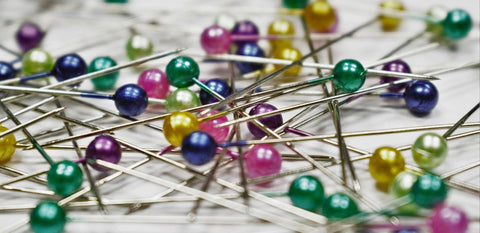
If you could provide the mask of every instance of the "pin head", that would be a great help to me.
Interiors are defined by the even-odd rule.
[[[215,155],[216,151],[217,145],[215,141],[211,136],[206,133],[202,131],[194,131],[186,136],[182,141],[182,155],[185,160],[194,165],[202,165],[207,163],[211,161]]]
[[[234,27],[231,32],[232,35],[241,36],[258,36],[259,32],[258,28],[252,21],[248,20],[244,20],[244,21],[237,22],[237,23]],[[257,40],[235,40],[235,44],[239,45],[250,42],[251,43],[256,43]]]
[[[425,133],[418,137],[415,141],[411,149],[413,158],[420,167],[424,169],[433,169],[437,167],[442,164],[445,160],[447,156],[448,149],[446,140],[441,136],[435,133]]]
[[[206,80],[205,84],[209,89],[219,94],[223,97],[225,98],[230,95],[231,95],[232,91],[232,89],[224,80],[218,79],[211,79],[207,81]],[[201,89],[199,94],[200,100],[202,104],[208,104],[218,102],[219,100],[212,95]]]
[[[396,72],[407,73],[411,73],[411,70],[408,64],[402,60],[395,60],[384,64],[383,68],[381,69],[385,71]],[[405,84],[401,84],[392,86],[387,89],[390,90],[388,91],[397,93],[405,89],[408,84],[406,82]],[[402,78],[387,76],[381,76],[380,79],[380,84],[386,83],[390,83],[398,80]]]
[[[66,211],[56,203],[51,201],[43,201],[36,206],[30,213],[30,222],[29,220],[31,230],[36,233],[59,233],[63,232],[63,230],[67,221]]]
[[[455,207],[442,204],[440,204],[433,210],[428,222],[431,229],[433,233],[448,233],[452,232],[459,233],[464,233],[468,231],[469,220],[467,216],[464,211]]]
[[[418,178],[418,175],[408,170],[406,170],[401,172],[397,175],[393,181],[390,186],[389,192],[395,197],[401,197],[405,196],[410,193],[411,188]]]
[[[166,70],[167,78],[170,84],[178,88],[188,87],[194,84],[193,78],[198,78],[200,70],[198,65],[191,57],[183,56],[178,56],[170,61],[167,65]]]
[[[406,104],[408,108],[412,113],[420,115],[424,115],[430,113],[436,105],[438,101],[439,95],[437,90],[435,86],[431,82],[424,80],[416,80],[408,84],[404,92],[404,99]]]
[[[194,92],[187,88],[178,88],[167,97],[166,100],[165,109],[166,107],[167,112],[174,112],[184,110],[190,108],[196,107],[201,105],[201,104],[200,100]]]
[[[96,89],[102,91],[112,89],[115,85],[119,76],[119,71],[115,72],[91,79],[91,81]],[[89,73],[98,71],[113,67],[117,65],[116,61],[110,57],[106,56],[102,56],[94,58],[88,67],[88,71]]]
[[[107,135],[100,135],[95,138],[88,146],[86,150],[86,162],[96,170],[99,171],[107,171],[108,169],[101,166],[95,164],[95,160],[99,159],[105,161],[116,164],[120,161],[122,152],[120,144],[112,137]]]
[[[301,58],[302,56],[301,52],[297,49],[291,46],[285,46],[283,47],[276,47],[272,54],[272,58],[279,59],[283,59],[288,60],[295,61]],[[299,74],[301,70],[302,66],[295,66],[288,69],[284,72],[285,75],[289,75],[294,76]],[[278,70],[284,67],[284,65],[279,65],[275,64],[274,67],[275,70]]]
[[[45,34],[37,24],[30,22],[25,22],[27,23],[23,23],[17,31],[15,35],[16,41],[19,46],[22,50],[24,52],[25,52],[31,49],[39,46]]]
[[[441,203],[446,199],[448,190],[443,180],[439,177],[435,175],[431,174],[426,174],[419,177],[412,187],[410,194],[411,200],[419,206],[425,208],[432,208]]]
[[[309,28],[316,31],[320,32],[324,32],[330,29],[334,24],[337,17],[336,13],[332,6],[326,1],[315,1],[309,3],[306,7],[304,11],[305,20]]]
[[[461,9],[455,9],[448,12],[445,18],[441,23],[443,27],[443,34],[447,37],[451,39],[456,40],[461,39],[467,36],[470,31],[472,27],[472,20],[469,14],[465,11]]]
[[[47,174],[47,184],[49,188],[57,194],[63,196],[68,196],[74,193],[81,185],[83,181],[83,175],[82,171],[79,166],[75,163],[69,160],[66,160],[53,164]]]
[[[282,18],[274,20],[272,23],[271,22],[268,28],[268,35],[272,35],[289,36],[294,35],[295,32],[293,23],[290,21]],[[269,41],[271,46],[273,50],[277,47],[280,47],[291,46],[291,40],[285,39],[274,39],[276,40],[271,40]]]
[[[445,19],[448,12],[448,11],[444,6],[440,5],[434,5],[434,6],[430,8],[426,14],[426,16],[439,21],[442,19]],[[431,32],[435,35],[443,35],[443,27],[441,24],[427,21],[426,24],[427,24],[426,31]]]
[[[75,54],[67,54],[58,58],[55,63],[52,73],[59,82],[67,80],[87,73],[87,66],[85,62],[79,55]]]
[[[4,164],[8,162],[11,158],[16,149],[16,139],[13,133],[0,138],[0,164]],[[9,129],[0,125],[0,132],[3,132]]]
[[[218,128],[216,128],[216,125],[222,124],[226,122],[228,122],[228,120],[227,116],[221,116],[207,121],[203,121],[200,125],[200,130],[205,132],[209,134],[209,135],[213,137],[217,143],[222,142],[224,142],[227,138],[230,131],[230,127],[226,126]],[[221,112],[217,110],[213,110],[201,115],[198,115],[198,118],[201,118],[209,116]]]
[[[392,17],[381,15],[380,15],[378,19],[380,20],[382,29],[384,31],[393,31],[397,29],[403,19],[396,17]],[[386,10],[406,11],[404,6],[400,1],[396,0],[385,0],[381,2],[380,7]]]
[[[288,194],[293,204],[297,207],[314,212],[318,211],[322,206],[324,199],[324,188],[322,184],[316,177],[308,175],[304,175],[297,178],[291,183]]]
[[[128,40],[126,46],[127,57],[131,60],[135,60],[146,56],[152,55],[153,51],[153,43],[147,37],[137,34],[133,34]]]
[[[356,60],[350,59],[345,59],[338,62],[335,66],[333,70],[333,82],[336,88],[341,91],[346,93],[350,93],[356,91],[362,87],[365,81],[366,75],[366,70],[361,63]]]
[[[301,9],[305,8],[309,1],[310,0],[283,0],[283,6],[287,8],[294,9]]]
[[[225,116],[221,116],[210,120],[201,122],[199,126],[199,129],[207,133],[214,138],[217,143],[223,142],[227,139],[230,129],[228,126],[216,128],[216,125],[222,124],[223,123],[228,122],[228,118]],[[198,115],[198,118],[202,118],[215,114],[219,113],[221,111],[215,110],[206,113],[202,115]]]
[[[272,145],[268,144],[260,144],[253,147],[245,153],[245,166],[248,177],[255,178],[271,175],[277,174],[280,172],[282,163],[282,156]]]
[[[257,57],[264,58],[265,54],[263,50],[255,43],[244,43],[237,48],[236,54],[239,55],[244,56]],[[264,66],[264,64],[257,63],[243,62],[235,62],[236,65],[240,72],[240,73],[244,74],[252,72],[258,70],[262,69]]]
[[[231,31],[234,27],[237,22],[234,16],[230,14],[226,13],[221,13],[216,17],[215,21],[214,25],[215,24],[228,30]]]
[[[0,61],[0,81],[7,80],[15,77],[17,72],[11,64],[6,62]]]
[[[356,214],[360,212],[356,203],[351,197],[343,193],[338,192],[330,196],[324,201],[322,210],[322,214],[330,220],[335,220],[347,218]]]
[[[54,61],[50,54],[44,50],[38,48],[34,48],[25,53],[22,58],[22,72],[26,75],[28,75],[43,72],[47,72],[51,71],[54,65]]]
[[[276,114],[274,115],[261,118],[257,120],[270,129],[274,130],[283,124],[283,119],[281,114]],[[259,114],[273,111],[278,109],[274,106],[269,104],[263,103],[259,103],[261,104],[258,104],[250,110],[249,115],[255,115]],[[249,122],[248,121],[247,126],[249,130],[256,138],[260,138],[265,136],[268,135],[253,123]]]
[[[202,48],[204,49],[207,54],[218,54],[229,53],[230,47],[232,40],[230,32],[226,29],[217,25],[213,25],[208,27],[202,32],[200,40]]]
[[[142,114],[145,110],[148,105],[148,97],[146,92],[139,86],[135,84],[126,84],[117,89],[114,95],[113,94],[113,99],[115,103],[116,108],[118,109],[121,114],[128,116],[136,116]]]
[[[168,81],[165,73],[159,69],[147,69],[141,73],[138,79],[137,84],[143,88],[147,93],[148,97],[152,98],[165,99],[168,94],[170,85]]]
[[[174,146],[181,146],[183,138],[192,132],[199,129],[199,123],[197,117],[191,113],[187,112],[174,112],[165,118],[163,126],[163,132],[167,141]]]
[[[405,161],[403,157],[399,151],[392,147],[384,146],[376,149],[372,155],[369,161],[369,171],[371,175],[378,183],[383,184],[390,184],[394,179],[397,175],[405,169]]]
[[[419,176],[416,174],[408,170],[399,173],[392,182],[389,188],[389,192],[392,197],[396,198],[400,198],[409,195],[410,192],[413,185],[417,180]],[[417,212],[419,208],[416,204],[412,203],[409,203],[398,208],[400,211],[408,213],[415,213]]]

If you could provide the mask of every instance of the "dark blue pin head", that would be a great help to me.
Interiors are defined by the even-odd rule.
[[[431,112],[437,104],[439,96],[437,88],[430,82],[425,80],[415,80],[408,85],[405,90],[404,95],[405,102],[409,110],[413,113],[419,115],[425,115]]]
[[[231,87],[224,81],[219,79],[211,79],[204,83],[209,89],[221,95],[221,96],[225,98],[230,95],[231,95],[232,91]],[[200,92],[199,97],[202,104],[208,104],[218,102],[218,99],[216,98],[212,95],[203,90],[200,90]]]
[[[207,163],[211,161],[215,155],[216,151],[217,145],[213,137],[205,132],[201,131],[194,131],[185,137],[182,142],[182,152],[183,158],[191,164],[196,165],[202,165]]]
[[[58,82],[60,82],[76,77],[83,75],[87,73],[87,64],[79,55],[75,54],[66,54],[57,59],[55,63],[54,67],[52,71],[52,75],[56,78]]]
[[[113,96],[113,99],[115,103],[116,108],[118,109],[121,114],[128,116],[136,116],[142,114],[145,110],[148,105],[148,98],[147,94],[145,90],[139,86],[134,84],[126,84],[117,89],[117,90]]]
[[[255,43],[245,43],[238,47],[237,51],[236,52],[237,55],[255,57],[264,58],[265,54],[261,48]],[[242,74],[250,73],[263,68],[264,64],[259,63],[243,62],[237,62],[235,63],[237,67]]]
[[[5,62],[1,61],[0,62],[0,81],[7,80],[15,77],[15,76],[17,72],[10,63]]]

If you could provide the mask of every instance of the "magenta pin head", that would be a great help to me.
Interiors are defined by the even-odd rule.
[[[433,233],[448,233],[452,232],[459,233],[463,233],[467,232],[469,221],[464,211],[461,210],[455,207],[449,206],[441,204],[434,208],[429,219],[429,224],[431,228]]]
[[[224,142],[228,136],[230,129],[227,125],[226,127],[215,128],[215,126],[223,123],[228,122],[228,118],[225,116],[220,116],[220,117],[206,121],[200,123],[199,128],[202,131],[207,132],[210,136],[214,138],[217,143]],[[198,118],[201,118],[209,116],[215,114],[219,112],[218,110],[214,110],[207,113],[200,115],[198,115]]]
[[[219,54],[228,53],[232,42],[231,34],[228,30],[222,27],[217,25],[212,26],[208,27],[202,32],[200,40],[202,48],[204,49],[207,54]]]
[[[105,171],[109,170],[94,163],[97,159],[101,160],[116,164],[120,161],[122,150],[121,152],[121,147],[119,143],[112,137],[107,135],[100,135],[95,138],[88,146],[86,150],[86,162],[96,170],[101,171]]]
[[[277,114],[271,116],[260,118],[257,120],[260,122],[270,129],[274,130],[283,124],[283,119],[281,114]],[[278,109],[274,106],[269,104],[264,103],[260,103],[254,107],[250,110],[249,115],[257,115],[259,114],[273,111]],[[253,123],[249,122],[248,123],[247,125],[249,130],[256,138],[260,138],[265,136],[268,135]]]
[[[247,175],[252,178],[254,178],[271,175],[277,174],[281,171],[282,159],[281,155],[271,144],[260,144],[255,146],[245,153],[245,164]]]
[[[165,99],[168,95],[170,85],[167,79],[166,73],[158,69],[147,69],[141,73],[138,79],[137,84],[141,87],[147,92],[147,96],[151,98]]]

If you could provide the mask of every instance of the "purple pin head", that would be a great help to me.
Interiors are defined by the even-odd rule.
[[[411,69],[407,63],[401,60],[395,60],[385,64],[382,68],[382,70],[387,71],[405,73],[411,73]],[[387,89],[391,92],[393,92],[398,93],[404,89],[405,89],[408,84],[406,83],[404,84],[403,84],[392,86]],[[381,76],[380,79],[380,84],[393,82],[400,79],[402,78],[387,76]]]
[[[36,23],[27,22],[23,24],[22,24],[16,33],[16,40],[19,46],[22,50],[24,52],[26,52],[31,49],[39,46],[45,34]]]
[[[281,114],[277,114],[271,116],[260,118],[257,120],[260,122],[270,129],[274,130],[283,124],[283,119]],[[269,104],[264,103],[260,103],[254,107],[250,110],[249,115],[257,115],[259,114],[273,111],[278,109],[274,106]],[[249,121],[247,125],[249,130],[256,138],[260,138],[265,136],[268,135],[253,123]]]
[[[248,20],[244,20],[237,23],[234,27],[231,32],[231,35],[238,36],[258,36],[259,32],[258,28],[253,22]],[[256,40],[235,40],[235,43],[239,46],[245,43],[256,43]]]
[[[107,135],[100,135],[95,138],[88,146],[86,150],[86,161],[90,166],[96,170],[101,171],[107,171],[108,169],[95,164],[95,160],[99,159],[108,162],[116,164],[120,161],[122,150],[121,152],[121,147],[119,143],[112,137]]]

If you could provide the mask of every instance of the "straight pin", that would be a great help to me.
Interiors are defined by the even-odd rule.
[[[256,82],[243,89],[242,91],[234,93],[223,100],[218,102],[217,104],[211,107],[212,111],[220,108],[231,102],[236,98],[240,97],[255,89],[257,87],[271,80],[279,75],[285,71],[296,65],[300,65],[303,61],[324,49],[337,42],[354,34],[361,29],[374,23],[378,19],[375,16],[374,18],[360,25],[348,32],[330,41],[311,52],[299,59],[293,62],[270,74]]]
[[[277,200],[266,197],[265,196],[249,190],[248,195],[257,200],[283,210],[310,220],[317,223],[322,224],[326,222],[325,218],[314,213],[289,205]],[[181,163],[176,162],[170,159],[160,156],[158,156],[154,153],[149,152],[141,148],[126,142],[120,139],[116,138],[117,141],[121,144],[151,157],[153,157],[169,164],[176,167],[190,172],[198,176],[204,177],[204,174]],[[223,186],[231,189],[242,194],[245,190],[241,187],[222,179],[213,177],[213,181],[214,181]]]
[[[3,166],[0,166],[0,169],[4,170],[4,171],[18,175],[27,175],[27,173],[23,171],[9,167],[5,165],[1,165]],[[47,181],[44,179],[40,177],[34,177],[33,176],[32,181],[43,185],[46,184]]]
[[[376,90],[385,88],[403,83],[407,83],[411,81],[411,79],[401,79],[391,83],[387,83],[374,86],[357,90],[357,91],[350,93],[346,93],[333,96],[300,104],[283,108],[284,109],[280,109],[252,116],[242,118],[228,122],[217,125],[216,127],[223,127],[239,123],[248,121],[262,117],[270,116],[276,114],[286,111],[294,110],[300,108],[327,102],[333,100],[358,95],[360,94],[372,92]],[[228,111],[224,111],[217,114],[214,114],[202,119],[212,119],[224,115],[233,109],[229,109]],[[242,107],[244,106],[239,106]]]
[[[54,164],[54,163],[50,156],[49,156],[35,139],[28,131],[27,129],[23,128],[22,129],[22,130],[25,135],[30,141],[32,144],[44,158],[52,167]],[[16,125],[20,125],[21,123],[5,105],[3,102],[3,101],[0,100],[0,108],[4,109],[3,110],[10,118]]]
[[[349,156],[344,139],[342,135],[341,124],[340,119],[340,115],[338,107],[338,103],[335,99],[332,103],[334,120],[334,124],[336,129],[337,138],[339,146],[340,153],[342,165],[342,172],[344,179],[345,184],[347,185],[346,178],[345,170],[347,169],[344,167],[348,165],[348,168],[352,177],[353,183],[353,187],[356,192],[360,192],[360,184],[356,175],[356,173]]]
[[[238,163],[240,171],[241,183],[240,185],[243,187],[244,192],[242,193],[242,197],[244,201],[244,204],[248,206],[250,205],[249,200],[249,193],[247,179],[245,171],[244,155],[243,148],[239,146],[237,147],[238,155]],[[236,92],[235,83],[233,79],[234,75],[235,75],[233,67],[233,63],[231,61],[228,63],[229,75],[229,79],[230,85],[234,93]],[[233,133],[234,133],[237,140],[241,140],[241,128],[237,124],[232,132]],[[234,113],[234,119],[241,117],[241,114],[238,113]],[[257,81],[258,79],[263,72],[261,72],[256,78]],[[233,138],[233,134],[231,138],[230,136],[229,141]],[[257,121],[257,123],[261,123],[259,122]],[[257,124],[257,126],[259,125],[261,124]],[[261,129],[265,129],[263,128],[261,127]]]
[[[314,228],[303,224],[293,220],[275,215],[266,211],[261,210],[256,208],[250,207],[207,193],[191,188],[184,186],[179,186],[172,182],[165,180],[140,172],[133,170],[127,169],[117,165],[99,160],[95,160],[98,165],[128,174],[144,180],[174,189],[178,191],[198,197],[204,199],[235,211],[253,216],[273,223],[291,230],[298,231],[310,231],[314,229]]]
[[[48,85],[39,89],[50,89],[63,86],[72,85],[88,79],[90,79],[106,75],[128,67],[139,65],[149,61],[165,57],[174,54],[181,52],[186,49],[174,49],[176,50],[171,50],[164,52],[159,53],[149,56],[138,59],[124,64],[115,66],[105,69],[83,75],[76,77],[60,82]],[[25,95],[19,95],[17,96],[13,96],[1,99],[1,101],[6,102],[15,100]],[[15,78],[18,79],[20,78]]]
[[[261,183],[265,182],[281,177],[305,172],[313,170],[316,167],[312,166],[307,166],[309,167],[305,167],[290,171],[286,171],[278,174],[249,180],[249,183]],[[446,138],[447,140],[451,140],[464,137],[469,136],[480,133],[480,130],[475,130],[470,132],[456,135]],[[439,125],[435,126],[426,127],[428,126],[419,127],[415,130],[428,130],[446,128],[453,126],[451,125]],[[371,153],[367,152],[363,152],[364,155],[353,158],[352,162],[358,161],[370,158]],[[408,150],[411,148],[411,144],[407,146],[402,146],[395,148],[400,151]],[[398,133],[416,131],[411,128],[404,128],[408,131],[404,131],[400,129],[394,133]],[[329,167],[337,165],[342,162],[335,162],[324,166]],[[393,133],[390,131],[386,131],[386,133]],[[362,134],[356,136],[367,136]],[[377,131],[374,134],[381,133]],[[422,170],[415,169],[420,172]],[[336,135],[330,135],[333,137]],[[480,125],[475,125],[478,126]]]
[[[443,179],[449,179],[454,176],[466,171],[470,170],[479,166],[480,166],[480,160],[466,165],[462,167],[456,169],[452,171],[445,173],[440,176]]]
[[[372,92],[377,89],[389,88],[394,86],[408,83],[411,79],[402,79],[394,82],[381,84],[366,88],[350,93],[350,94],[358,97],[363,93],[367,94]],[[216,114],[207,117],[201,120],[206,120],[213,119],[220,116],[225,115],[238,109],[245,108],[258,102],[262,102],[276,96],[272,96],[269,98],[265,98],[253,101],[253,102],[236,107],[237,108],[232,108]],[[478,66],[478,62],[472,62],[455,67],[449,68],[442,70],[429,73],[428,75],[432,74],[442,74],[462,69],[468,68],[472,68]],[[308,85],[309,82],[323,81],[321,80],[315,79],[311,80],[289,85],[289,87],[294,87]],[[345,96],[349,94],[347,93],[339,95],[338,97],[328,97],[337,99],[345,97],[352,97],[350,96]],[[342,104],[347,103],[349,99],[347,99],[340,102]],[[322,103],[327,101],[317,100]],[[218,126],[219,128],[224,126],[223,124]],[[286,92],[282,94],[290,93],[291,92]],[[305,108],[305,105],[300,106]],[[240,97],[239,100],[243,100]],[[313,106],[316,103],[312,103]],[[238,121],[243,120],[242,118]],[[233,124],[237,122],[232,122]]]
[[[12,115],[17,116],[18,116],[29,111],[47,103],[54,100],[57,97],[50,97],[45,99],[44,99],[33,104],[26,106],[20,110],[16,112]],[[10,119],[8,116],[1,119],[0,120],[1,124],[2,123]]]
[[[41,195],[52,196],[56,194],[52,191],[40,190],[36,190],[29,188],[16,187],[8,186],[11,184],[30,179],[36,177],[45,173],[49,171],[47,170],[43,170],[29,174],[25,174],[21,175],[1,184],[0,185],[1,188],[5,190],[22,192]]]
[[[7,130],[0,133],[0,138],[17,131],[18,130],[26,128],[26,127],[38,122],[49,117],[65,110],[65,108],[63,107],[59,107],[61,108],[58,108],[48,112],[46,112],[40,116],[37,117],[27,122],[21,123]]]
[[[107,215],[108,211],[104,205],[98,191],[96,185],[95,187],[95,182],[93,178],[89,168],[88,167],[85,163],[81,163],[82,167],[86,174],[89,184],[91,187],[92,192],[97,199],[98,205],[105,215],[106,213]],[[79,159],[82,159],[83,157],[82,153],[76,140],[71,140],[72,144],[77,155]],[[73,133],[69,123],[64,121],[64,126],[67,131],[68,135],[72,137]],[[55,102],[57,106],[61,106],[60,100],[56,99]],[[63,112],[62,116],[67,116]]]
[[[477,104],[470,110],[457,122],[442,135],[442,137],[446,138],[451,136],[456,129],[465,123],[465,122],[474,112],[480,108],[480,102]]]
[[[333,70],[335,66],[326,64],[315,63],[301,62],[297,64],[294,61],[281,59],[272,58],[268,58],[245,56],[229,54],[208,54],[204,55],[206,59],[226,61],[247,62],[253,63],[270,64],[276,64],[281,65],[290,66],[294,64],[304,67],[313,68],[317,68],[329,70]],[[366,74],[376,75],[380,75],[400,77],[406,78],[426,80],[438,80],[439,78],[429,75],[414,74],[380,70],[370,68],[366,70]],[[411,51],[410,52],[393,57],[386,58],[367,66],[368,67],[374,67],[400,58],[409,56],[436,48],[440,44],[436,43],[432,43],[427,45]],[[267,81],[261,81],[263,82],[254,88],[254,89],[259,86]],[[193,56],[200,56],[202,55],[197,55],[193,54]]]

